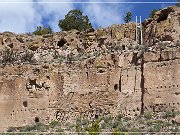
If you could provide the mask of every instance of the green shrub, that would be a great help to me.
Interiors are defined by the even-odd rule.
[[[147,131],[152,132],[160,132],[160,131],[162,127],[161,125],[156,125],[152,127]]]
[[[129,117],[125,117],[124,116],[123,121],[127,122],[128,121],[132,119]]]
[[[125,17],[124,18],[125,23],[127,23],[131,21],[132,17],[132,13],[131,12],[127,12]]]
[[[118,121],[122,120],[123,116],[122,114],[118,114],[116,118]]]
[[[54,120],[56,121],[51,121],[49,124],[50,127],[53,128],[60,125],[59,121],[58,121]]]
[[[112,116],[108,115],[104,116],[100,119],[104,122],[101,124],[101,128],[104,129],[111,129],[113,124],[113,120]]]
[[[164,117],[166,118],[171,117],[175,117],[176,116],[176,112],[172,111],[167,111],[166,113],[165,111]]]
[[[141,133],[141,130],[137,128],[133,128],[128,132],[134,132],[127,135],[141,135],[140,131]]]
[[[25,132],[36,131],[45,132],[49,129],[47,125],[40,123],[35,123],[37,124],[29,125],[25,126],[20,128],[20,132]]]
[[[173,126],[171,129],[172,132],[178,132],[178,128],[179,130],[178,126]]]
[[[104,120],[105,123],[108,123],[113,120],[112,116],[110,115],[106,115],[108,116],[105,116],[101,119]]]
[[[7,131],[8,132],[15,132],[15,128],[13,127],[9,127]]]
[[[10,48],[5,48],[2,52],[1,54],[2,60],[1,62],[4,64],[11,63],[17,60],[17,56],[16,52],[15,52]]]
[[[32,59],[34,55],[35,54],[31,51],[25,50],[25,53],[22,55],[21,60],[23,62],[28,62],[32,63],[33,62]]]
[[[36,35],[40,35],[51,34],[52,33],[52,29],[49,27],[44,27],[38,26],[36,30],[37,31],[35,31],[32,33]]]
[[[144,117],[148,119],[152,119],[152,113],[150,112],[145,112],[144,115]]]
[[[129,45],[127,46],[128,50],[132,50],[133,48],[133,46],[131,45]]]
[[[153,125],[154,121],[150,120],[149,120],[145,123],[149,126]]]
[[[119,126],[120,131],[123,132],[128,132],[128,127],[124,125],[120,125],[122,126]]]
[[[118,128],[115,128],[113,132],[112,131],[112,135],[120,135],[120,132]]]
[[[161,120],[157,120],[155,121],[154,121],[153,125],[149,130],[149,132],[160,132],[165,125],[163,121]]]
[[[60,28],[64,31],[66,31],[70,30],[75,29],[79,31],[84,31],[88,29],[92,28],[92,26],[90,22],[89,21],[88,16],[84,16],[82,12],[79,10],[76,9],[74,10],[69,11],[67,15],[65,15],[65,19],[59,20],[59,24],[58,24]]]
[[[76,127],[75,125],[76,132],[81,132],[82,130],[81,122],[81,118],[80,117],[76,119]]]
[[[64,134],[64,130],[61,128],[59,128],[56,130],[57,134],[58,135],[63,135]]]
[[[100,129],[99,120],[96,120],[92,122],[88,129],[88,131],[89,135],[98,135],[100,131]]]

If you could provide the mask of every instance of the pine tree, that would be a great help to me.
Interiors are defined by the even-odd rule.
[[[82,12],[79,10],[75,9],[75,10],[68,11],[70,12],[66,15],[65,14],[65,19],[59,20],[59,24],[58,24],[61,29],[67,31],[73,29],[75,29],[79,31],[84,31],[88,29],[92,28],[92,26],[90,22],[89,21],[88,16],[84,16]]]
[[[127,12],[125,18],[124,16],[124,21],[127,23],[131,21],[132,13],[131,12]]]

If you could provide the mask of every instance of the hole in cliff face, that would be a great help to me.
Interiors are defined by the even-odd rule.
[[[119,90],[121,93],[121,77],[120,75],[119,86]]]
[[[173,11],[170,9],[165,9],[164,11],[163,9],[159,15],[158,20],[157,18],[157,23],[161,23],[159,22],[166,20],[168,16],[170,13],[171,12]]]
[[[89,76],[89,73],[87,71],[86,73],[86,77],[88,80]]]
[[[35,123],[38,123],[39,122],[39,118],[37,117],[35,117]]]
[[[166,36],[162,37],[162,41],[173,41],[173,40],[172,36],[168,35],[164,35]]]
[[[133,58],[132,56],[131,64],[137,65],[138,59],[137,53],[133,53]]]
[[[10,44],[11,43],[11,39],[9,38],[8,37],[5,41],[6,44]]]
[[[66,43],[68,42],[64,39],[60,39],[62,40],[58,41],[57,46],[62,47],[63,47],[65,43]]]
[[[114,90],[117,90],[118,88],[118,84],[115,84],[114,86]]]
[[[30,85],[36,85],[36,79],[32,80],[29,80]]]
[[[104,73],[105,71],[101,69],[97,71],[99,72],[97,73]]]
[[[24,107],[27,107],[28,105],[27,101],[24,101],[23,104]]]
[[[98,114],[95,114],[95,119],[98,119],[99,115],[98,117]]]
[[[50,76],[46,76],[47,79],[50,80]]]

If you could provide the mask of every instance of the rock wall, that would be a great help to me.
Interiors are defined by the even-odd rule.
[[[92,119],[102,115],[110,114],[114,116],[120,113],[126,116],[132,117],[137,116],[145,112],[150,111],[157,113],[169,110],[176,111],[180,111],[180,93],[179,89],[180,85],[180,52],[178,44],[175,47],[180,31],[177,22],[179,12],[179,8],[171,7],[160,11],[159,18],[167,9],[172,11],[167,14],[176,20],[171,22],[175,34],[165,33],[168,35],[173,36],[173,40],[168,45],[175,45],[167,48],[159,47],[160,42],[149,41],[153,38],[147,34],[145,35],[144,40],[149,46],[153,46],[155,49],[150,48],[143,46],[137,45],[135,41],[135,24],[131,23],[122,25],[114,25],[105,29],[91,30],[84,32],[79,32],[75,30],[40,36],[28,35],[18,35],[8,32],[2,33],[0,37],[0,117],[0,130],[3,131],[11,126],[16,127],[39,122],[47,123],[53,120],[58,120],[62,122],[74,121],[79,116],[86,116]],[[167,19],[157,22],[156,17],[152,21],[144,24],[145,29],[144,33],[147,33],[152,34],[151,29],[155,22],[159,23],[165,23]],[[169,24],[160,30],[164,30],[171,26]],[[137,46],[133,49],[128,48],[128,45],[133,46]],[[163,25],[156,24],[157,29]],[[158,38],[156,35],[153,37]]]
[[[180,39],[179,35],[180,31],[180,8],[175,6],[171,7],[168,7],[157,12],[156,13],[153,18],[148,19],[144,21],[143,25],[144,29],[143,35],[144,39],[144,44],[149,45],[147,46],[152,46],[156,44],[156,45],[161,43],[168,43],[170,46],[170,43],[176,42]]]
[[[147,110],[151,110],[154,112],[162,112],[168,110],[166,109],[173,110],[179,110],[180,108],[179,104],[180,100],[179,92],[180,92],[179,86],[180,78],[180,52],[178,51],[162,51],[164,52],[153,54],[146,54],[145,59],[146,63],[144,63],[144,74],[145,82],[144,87],[145,85],[144,96],[144,109]],[[146,59],[147,55],[151,56],[153,55],[155,56],[153,60],[151,58],[150,60]]]
[[[46,65],[37,66],[35,65],[23,65],[18,69],[23,71],[12,71],[17,69],[13,66],[8,66],[1,68],[0,91],[1,98],[0,99],[0,113],[1,119],[0,126],[2,130],[10,126],[21,126],[40,121],[46,123],[56,119],[62,121],[73,121],[79,116],[85,116],[92,118],[107,114],[116,115],[120,113],[126,116],[132,117],[137,116],[147,111],[151,111],[155,113],[166,111],[170,109],[176,111],[180,111],[179,83],[180,69],[180,51],[164,52],[147,52],[136,65],[132,63],[133,58],[136,54],[132,53],[127,53],[117,56],[120,64],[116,67],[105,69],[96,69],[96,68],[77,70],[72,70],[68,69],[64,71],[58,69],[58,66]],[[11,72],[14,74],[6,76]],[[21,72],[23,76],[18,73]]]

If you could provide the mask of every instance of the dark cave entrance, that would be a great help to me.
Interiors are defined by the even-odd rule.
[[[65,43],[66,43],[68,42],[64,39],[60,39],[62,40],[58,41],[57,46],[62,47],[63,47]]]
[[[115,84],[114,86],[114,90],[117,90],[118,88],[118,84]]]
[[[23,104],[24,107],[27,107],[28,105],[27,101],[24,101]]]
[[[39,122],[39,118],[37,117],[35,117],[35,121],[34,119],[35,123],[37,123]]]
[[[159,22],[163,21],[167,19],[169,14],[173,11],[169,9],[165,9],[164,11],[163,9],[159,15],[158,20],[157,18],[157,23],[161,23]]]

